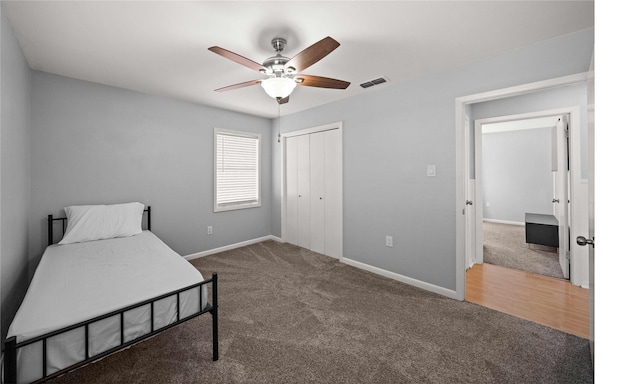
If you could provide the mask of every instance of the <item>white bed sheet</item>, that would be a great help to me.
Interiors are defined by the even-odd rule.
[[[15,336],[19,342],[119,309],[204,280],[199,271],[148,230],[135,236],[64,245],[52,245],[47,248],[36,271],[25,297],[8,331],[8,337]],[[83,360],[85,356],[84,327],[47,340],[47,375]],[[116,316],[105,319],[89,327],[90,357],[120,344],[120,318]],[[42,378],[42,343],[38,342],[18,350],[18,383],[30,382]],[[125,313],[125,343],[151,331],[150,319],[151,313],[150,304]],[[177,320],[175,295],[154,303],[154,331]],[[180,319],[200,311],[199,294],[197,287],[180,294]],[[207,304],[207,288],[202,288],[202,307]]]

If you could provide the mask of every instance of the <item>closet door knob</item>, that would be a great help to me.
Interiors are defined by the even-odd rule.
[[[324,198],[320,197],[320,201],[321,200]]]

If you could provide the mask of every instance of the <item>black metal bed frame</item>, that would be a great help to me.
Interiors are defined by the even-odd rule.
[[[42,377],[33,383],[39,383],[51,378],[66,373],[125,348],[208,312],[212,315],[212,325],[213,335],[212,339],[213,361],[217,361],[219,357],[218,344],[218,329],[217,274],[212,274],[211,278],[125,307],[39,336],[18,342],[15,335],[5,340],[4,371],[4,383],[17,383],[17,349],[42,341]],[[84,328],[85,354],[85,359],[66,368],[47,375],[47,339],[79,328]],[[92,356],[89,352],[89,326],[98,321],[119,315],[120,325],[120,345]],[[150,305],[150,332],[125,342],[124,313],[147,305]],[[154,303],[171,296],[176,296],[176,321],[154,330]],[[196,288],[199,288],[199,311],[184,318],[180,318],[180,293]],[[66,228],[66,217],[56,218],[48,214],[48,241],[50,246],[53,242],[53,221],[63,221],[63,234]],[[207,284],[211,284],[212,293],[210,301],[203,308],[202,297],[202,290],[207,288]],[[147,230],[151,229],[151,207],[149,206],[144,210],[147,214]]]

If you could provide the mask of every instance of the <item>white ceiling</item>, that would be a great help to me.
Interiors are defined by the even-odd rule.
[[[351,81],[351,85],[346,91],[297,86],[289,102],[280,108],[283,115],[385,87],[501,52],[594,26],[594,1],[353,1],[336,2],[322,1],[249,2],[243,1],[139,1],[135,2],[95,1],[2,1],[4,11],[31,67],[37,70],[266,117],[277,117],[279,107],[258,85],[226,92],[213,92],[216,88],[264,77],[260,74],[211,52],[206,48],[217,45],[260,63],[274,53],[270,45],[271,38],[278,36],[289,40],[283,55],[291,57],[322,38],[330,35],[342,45],[302,73]],[[383,76],[391,81],[387,84],[363,90],[358,84]]]

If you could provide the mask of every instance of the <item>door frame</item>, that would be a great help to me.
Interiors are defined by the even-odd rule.
[[[455,98],[455,129],[456,151],[456,289],[455,298],[461,301],[465,300],[466,276],[466,261],[467,237],[466,233],[467,223],[465,212],[466,204],[466,195],[468,187],[469,165],[468,157],[469,129],[465,130],[465,122],[468,115],[468,109],[471,104],[511,97],[557,87],[587,82],[588,76],[588,71],[576,74],[541,81]]]
[[[283,242],[287,242],[287,203],[286,199],[287,193],[286,164],[286,146],[287,138],[337,129],[340,131],[340,143],[339,143],[341,151],[343,146],[343,126],[342,121],[339,121],[323,125],[282,133],[281,136],[282,150],[280,151],[281,159],[281,227],[281,239]],[[344,245],[344,234],[342,230],[341,238],[342,248]],[[340,190],[343,191],[343,181],[341,176],[340,181]],[[340,224],[342,228],[344,218],[342,210],[340,215],[342,218]],[[339,259],[343,258],[343,250],[341,250]],[[340,198],[343,199],[343,193]],[[341,168],[343,168],[343,164],[341,164]]]
[[[482,222],[484,207],[482,203],[484,199],[482,186],[484,182],[482,176],[482,126],[486,124],[499,123],[537,118],[556,116],[568,116],[570,144],[568,149],[570,157],[571,168],[578,172],[568,172],[568,178],[569,192],[568,197],[570,202],[576,207],[586,206],[586,197],[577,185],[581,183],[580,132],[580,106],[544,110],[513,115],[509,115],[478,119],[474,121],[475,164],[475,194],[473,195],[475,223],[471,235],[475,235],[471,242],[475,242],[475,250],[474,255],[466,255],[467,258],[478,264],[483,264],[482,252],[483,241]],[[574,246],[570,255],[570,271],[571,282],[575,285],[582,285],[586,276],[581,275],[587,258],[583,257],[575,257],[578,250]],[[565,224],[571,228],[580,228],[579,219],[575,214],[577,209],[571,209]],[[570,238],[567,238],[565,244],[570,244]]]

